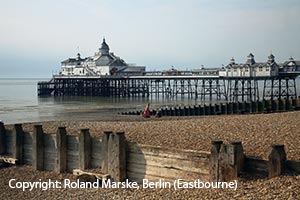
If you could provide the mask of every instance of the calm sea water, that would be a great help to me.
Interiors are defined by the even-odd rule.
[[[190,99],[180,99],[182,98],[175,99],[161,98],[157,99],[153,98],[150,99],[146,98],[114,98],[92,97],[49,97],[39,98],[37,95],[37,82],[47,80],[49,79],[0,79],[0,120],[1,120],[8,124],[15,123],[44,121],[63,120],[96,120],[109,119],[124,118],[128,117],[117,114],[120,112],[135,110],[142,110],[145,106],[147,102],[151,102],[151,108],[157,108],[162,106],[183,105],[199,103],[201,102]],[[298,94],[300,94],[299,90],[300,88],[300,79],[297,79],[297,84]]]
[[[161,98],[159,99],[135,98],[114,98],[92,97],[53,97],[39,98],[37,95],[37,81],[44,81],[50,79],[0,79],[0,120],[8,124],[13,123],[45,121],[62,120],[97,120],[106,119],[125,118],[128,116],[122,116],[117,113],[132,110],[142,110],[145,106],[147,102],[150,102],[152,108],[156,108],[162,106],[186,104],[190,103],[194,104],[195,100],[181,99],[174,100]]]

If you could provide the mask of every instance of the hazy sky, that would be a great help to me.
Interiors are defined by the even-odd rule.
[[[257,61],[265,61],[272,51],[279,63],[292,56],[300,60],[300,0],[294,0],[164,0],[129,0],[125,1],[109,0],[25,0],[27,1],[13,0],[6,1],[2,0],[0,4],[0,77],[50,77],[52,73],[60,69],[60,62],[66,58],[75,56],[78,46],[83,57],[93,55],[98,49],[104,35],[112,51],[129,63],[134,63],[147,66],[148,70],[168,69],[172,66],[183,69],[201,67],[219,67],[223,64],[227,64],[230,58],[234,57],[237,62],[245,62],[247,54],[252,51]]]

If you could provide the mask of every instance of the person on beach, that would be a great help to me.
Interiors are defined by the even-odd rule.
[[[158,108],[156,111],[155,118],[161,118],[162,116],[160,109]]]
[[[148,103],[145,108],[142,114],[143,117],[146,118],[150,118],[150,103]]]

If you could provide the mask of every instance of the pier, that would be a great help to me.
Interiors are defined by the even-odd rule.
[[[198,99],[202,101],[227,101],[231,102],[244,101],[256,101],[260,99],[291,98],[297,98],[295,79],[300,73],[284,74],[274,77],[231,77],[188,75],[172,75],[168,76],[156,75],[132,76],[124,77],[102,76],[53,76],[53,79],[48,82],[38,82],[38,96],[91,96],[114,97],[146,97],[181,98],[185,97],[193,99]],[[261,98],[259,92],[259,83],[263,88],[263,93]]]
[[[204,102],[209,101],[227,101],[231,102],[246,101],[256,101],[262,99],[287,98],[297,98],[295,80],[300,74],[300,62],[291,57],[286,61],[278,64],[275,60],[275,56],[271,53],[264,62],[256,62],[252,53],[249,54],[245,63],[236,63],[235,59],[231,58],[229,64],[220,68],[197,68],[190,70],[178,70],[173,67],[169,70],[161,71],[146,71],[146,66],[137,66],[134,64],[128,64],[123,60],[110,51],[110,48],[104,37],[101,46],[94,55],[84,58],[78,53],[76,58],[69,58],[61,62],[61,70],[59,75],[54,75],[52,79],[48,82],[38,82],[38,96],[91,96],[114,97],[144,97],[183,98],[198,99]],[[260,95],[259,85],[263,85],[263,93]]]

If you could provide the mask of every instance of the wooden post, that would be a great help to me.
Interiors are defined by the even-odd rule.
[[[178,107],[175,107],[175,116],[180,116],[180,111]]]
[[[58,159],[57,162],[56,172],[61,173],[66,171],[67,169],[67,136],[66,127],[59,127],[57,132],[56,134],[57,150],[58,154],[57,159]]]
[[[244,152],[243,148],[242,143],[241,141],[235,141],[231,142],[231,144],[234,148],[234,166],[236,166],[236,173],[237,177],[243,170],[244,166]]]
[[[83,170],[88,168],[90,167],[91,153],[91,140],[90,136],[89,129],[82,129],[79,138],[79,169]]]
[[[291,109],[291,102],[289,98],[284,100],[286,100],[286,111],[290,111]]]
[[[102,137],[102,143],[101,152],[103,155],[103,159],[101,164],[101,168],[102,172],[107,174],[108,172],[108,143],[110,136],[111,138],[112,132],[110,131],[105,131]]]
[[[189,106],[184,106],[185,117],[186,116],[190,116],[190,111],[188,107]]]
[[[227,165],[228,155],[227,157],[227,152],[226,148],[227,149],[225,144],[221,144],[220,151],[219,149],[218,164],[218,181],[226,181]]]
[[[233,104],[231,101],[230,103],[226,103],[227,105],[227,110],[228,112],[226,113],[231,114],[233,114]]]
[[[262,113],[264,111],[263,102],[264,101],[257,101],[257,105],[258,109],[257,108],[258,113]]]
[[[224,114],[228,114],[228,104],[226,102],[224,105]]]
[[[204,105],[202,106],[200,105],[199,107],[200,111],[200,115],[205,115],[205,106]]]
[[[23,164],[23,133],[22,124],[15,124],[13,129],[12,136],[13,154],[13,158],[17,159],[18,164]]]
[[[4,123],[0,121],[0,155],[2,155],[6,153],[6,132],[5,128]]]
[[[190,114],[190,116],[195,116],[195,106],[192,106],[194,107],[189,106]]]
[[[107,173],[111,176],[112,180],[117,181],[122,181],[127,178],[126,177],[126,142],[124,132],[118,132],[118,133],[110,135],[108,141],[108,168],[107,166],[108,171]]]
[[[236,114],[238,113],[239,102],[234,102],[233,105],[233,113]]]
[[[176,116],[175,107],[172,107],[171,110],[171,116]]]
[[[287,104],[286,99],[285,97],[282,101],[282,107],[283,111],[286,111],[286,102]]]
[[[114,162],[115,160],[114,155],[115,151],[114,140],[115,135],[114,134],[110,134],[108,138],[107,147],[107,172],[113,179],[114,173],[113,175]]]
[[[269,100],[271,101],[271,106],[272,104],[271,108],[272,112],[276,112],[277,111],[276,108],[276,101],[273,99]]]
[[[212,141],[211,144],[210,165],[210,171],[211,181],[219,181],[219,153],[221,146],[223,142],[221,141]]]
[[[208,107],[205,103],[204,106],[204,115],[210,115],[210,110],[209,105]]]
[[[198,106],[195,106],[195,115],[198,116],[200,115],[200,105],[196,105]]]
[[[42,125],[35,125],[34,128],[32,142],[32,164],[33,170],[43,170],[44,168],[44,154],[43,133]]]
[[[114,139],[114,144],[116,148],[115,150],[116,156],[115,155],[116,159],[114,170],[116,170],[114,174],[114,180],[117,181],[122,181],[126,179],[126,142],[124,132],[117,132]]]
[[[269,174],[269,178],[272,178],[280,175],[284,172],[285,168],[286,160],[286,154],[284,149],[284,145],[278,144],[274,144],[276,145],[272,145],[272,150],[268,158],[269,158],[268,167]]]
[[[228,181],[236,179],[239,175],[242,170],[243,170],[244,160],[244,155],[242,146],[241,142],[237,141],[239,142],[233,142],[229,144],[222,144],[219,153],[218,181]]]
[[[209,111],[210,115],[214,115],[215,113],[215,108],[210,102],[209,107]]]

